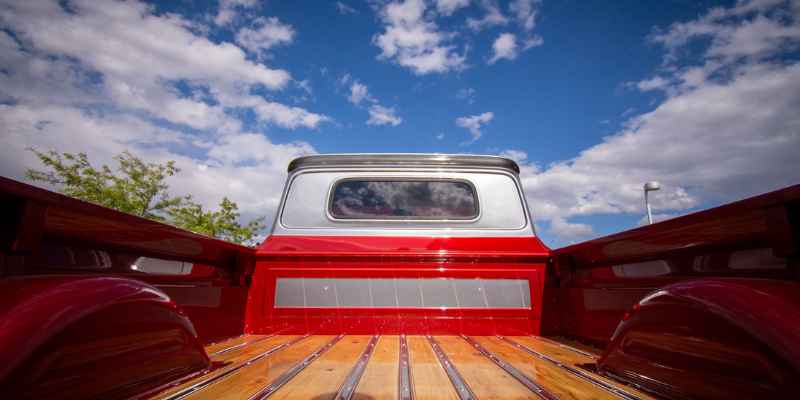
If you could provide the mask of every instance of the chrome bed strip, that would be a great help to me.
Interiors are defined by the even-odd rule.
[[[398,400],[414,400],[414,394],[411,373],[409,354],[406,336],[406,335],[400,335],[399,353],[399,368],[398,391]]]
[[[204,380],[183,389],[169,396],[164,398],[164,400],[181,400],[186,398],[190,395],[205,388],[218,381],[237,372],[250,365],[272,354],[309,337],[310,335],[306,334],[289,342],[273,347],[257,355],[221,374]]]
[[[462,334],[462,338],[465,340],[483,355],[488,358],[527,388],[543,399],[548,400],[555,400],[559,398],[548,391],[529,377],[481,345],[476,341],[470,337]]]
[[[378,342],[380,335],[373,335],[362,354],[357,361],[344,381],[342,385],[333,400],[350,400],[354,393]]]
[[[257,343],[270,338],[277,336],[277,334],[272,334],[252,340],[247,341],[219,350],[208,355],[210,357],[221,355],[240,348],[253,344]]]
[[[497,337],[509,344],[533,356],[553,364],[592,384],[609,392],[621,398],[628,400],[642,400],[637,396],[607,383],[593,376],[589,373],[565,364],[553,358],[509,338],[504,336],[498,335]]]
[[[295,365],[285,372],[274,381],[257,393],[251,396],[248,400],[266,399],[297,375],[309,365],[343,338],[344,334],[340,334]]]
[[[461,400],[476,400],[477,398],[453,364],[449,359],[436,340],[432,336],[428,335],[427,338],[436,356],[452,383],[458,395]]]

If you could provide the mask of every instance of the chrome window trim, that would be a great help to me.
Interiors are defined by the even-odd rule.
[[[489,167],[479,168],[471,166],[447,166],[446,168],[434,166],[422,167],[385,167],[378,169],[372,166],[366,167],[362,166],[348,167],[341,166],[321,168],[298,168],[288,175],[284,187],[278,209],[275,216],[270,235],[296,236],[335,236],[360,235],[400,237],[405,236],[448,237],[459,236],[487,236],[528,237],[536,235],[532,214],[528,206],[526,197],[518,175],[505,168],[493,168]],[[521,205],[525,223],[518,228],[472,228],[468,226],[456,228],[446,228],[438,227],[422,228],[418,227],[408,228],[399,227],[389,228],[384,226],[371,228],[340,226],[334,227],[292,228],[285,226],[282,222],[289,192],[298,176],[309,173],[320,173],[323,172],[334,172],[338,173],[355,172],[361,173],[368,172],[373,174],[410,172],[417,173],[485,173],[503,175],[509,178],[513,181]]]
[[[329,154],[304,156],[296,158],[290,162],[287,169],[289,173],[305,168],[338,168],[354,166],[412,166],[433,166],[449,168],[467,167],[494,168],[501,168],[516,173],[520,172],[518,164],[514,161],[504,157],[492,155],[457,154],[427,153],[345,153],[341,154]]]
[[[358,222],[363,223],[426,223],[460,223],[465,224],[477,222],[482,217],[482,211],[479,191],[472,181],[464,178],[456,178],[400,176],[380,176],[346,177],[337,179],[332,182],[329,188],[326,197],[326,207],[325,209],[327,218],[333,222],[338,223]],[[415,182],[455,182],[464,183],[470,186],[474,195],[475,204],[477,209],[477,214],[474,218],[464,219],[430,218],[418,219],[410,218],[406,219],[396,218],[338,218],[332,215],[331,210],[334,190],[340,183],[350,181],[371,181],[369,180],[382,181]]]

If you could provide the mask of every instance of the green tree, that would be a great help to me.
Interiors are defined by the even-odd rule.
[[[258,218],[243,226],[239,221],[240,215],[236,204],[224,197],[217,211],[206,211],[189,196],[179,197],[170,196],[166,179],[180,172],[172,160],[165,164],[147,163],[127,151],[113,157],[118,164],[116,170],[104,164],[100,167],[93,166],[85,153],[59,153],[54,151],[44,152],[31,149],[45,167],[45,171],[30,169],[26,170],[26,176],[33,181],[47,182],[66,195],[142,217],[172,224],[184,229],[241,244],[254,244],[259,232],[264,229],[264,218]]]
[[[197,233],[215,237],[232,242],[253,245],[258,233],[265,228],[264,217],[258,218],[243,226],[238,221],[240,217],[237,204],[225,197],[220,203],[218,211],[205,211],[201,205],[188,200],[184,206],[171,209],[170,213],[172,220],[176,225]]]

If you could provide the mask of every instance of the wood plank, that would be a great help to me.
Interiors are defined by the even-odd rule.
[[[566,390],[576,389],[577,386],[560,383],[562,374],[570,375],[573,379],[581,382],[581,388],[590,385],[610,395],[608,398],[618,398],[584,380],[576,377],[567,371],[547,361],[542,360],[523,351],[495,337],[473,337],[488,349],[494,351],[503,358],[508,357],[506,361],[523,371],[521,364],[534,369],[543,377],[537,378],[532,370],[524,370],[534,379],[542,379],[542,385],[548,388],[559,386]],[[589,374],[594,378],[631,394],[642,399],[652,399],[652,396],[628,386],[589,371],[579,366],[581,364],[593,364],[595,360],[559,346],[530,336],[508,336],[507,338],[517,342],[562,363],[573,367]],[[578,393],[578,398],[584,398],[582,394]],[[553,393],[560,394],[557,390],[553,389]]]
[[[458,400],[458,396],[449,379],[439,363],[426,338],[422,336],[407,336],[411,368],[411,373],[415,395],[415,400],[436,400],[440,399],[451,400]]]
[[[222,365],[217,365],[215,369],[208,373],[171,388],[165,390],[152,397],[160,399],[166,398],[186,388],[208,379],[212,379],[217,376],[224,374],[230,370],[238,367],[243,363],[252,358],[272,348],[299,338],[301,336],[295,335],[284,335],[280,336],[276,336],[261,341],[221,355],[212,359],[212,362],[222,363]],[[280,351],[287,351],[287,348]],[[301,344],[297,343],[295,346]]]
[[[364,373],[360,381],[353,398],[357,400],[392,400],[397,399],[398,395],[399,365],[399,336],[381,336]]]
[[[312,336],[256,362],[194,394],[190,399],[246,399],[256,393],[298,362],[331,340],[335,336]]]
[[[462,338],[457,336],[436,336],[435,338],[476,396],[482,400],[501,399],[540,399],[537,395],[476,350]]]
[[[301,372],[297,376],[275,392],[270,398],[275,400],[288,399],[324,399],[333,398],[370,340],[371,336],[352,336],[348,335],[343,338],[334,346]]]
[[[473,339],[485,348],[529,377],[546,390],[561,399],[617,399],[615,395],[605,390],[575,376],[567,371],[546,361],[536,358],[494,337],[485,337],[474,336]]]

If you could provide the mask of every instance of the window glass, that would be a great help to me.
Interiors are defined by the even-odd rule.
[[[345,180],[337,183],[333,189],[329,203],[329,211],[332,217],[339,219],[373,219],[424,220],[470,220],[478,217],[478,202],[474,187],[465,181],[433,180]]]
[[[735,270],[753,270],[776,269],[787,269],[787,259],[776,257],[771,248],[760,248],[762,249],[743,250],[732,253],[729,260],[729,268]]]

